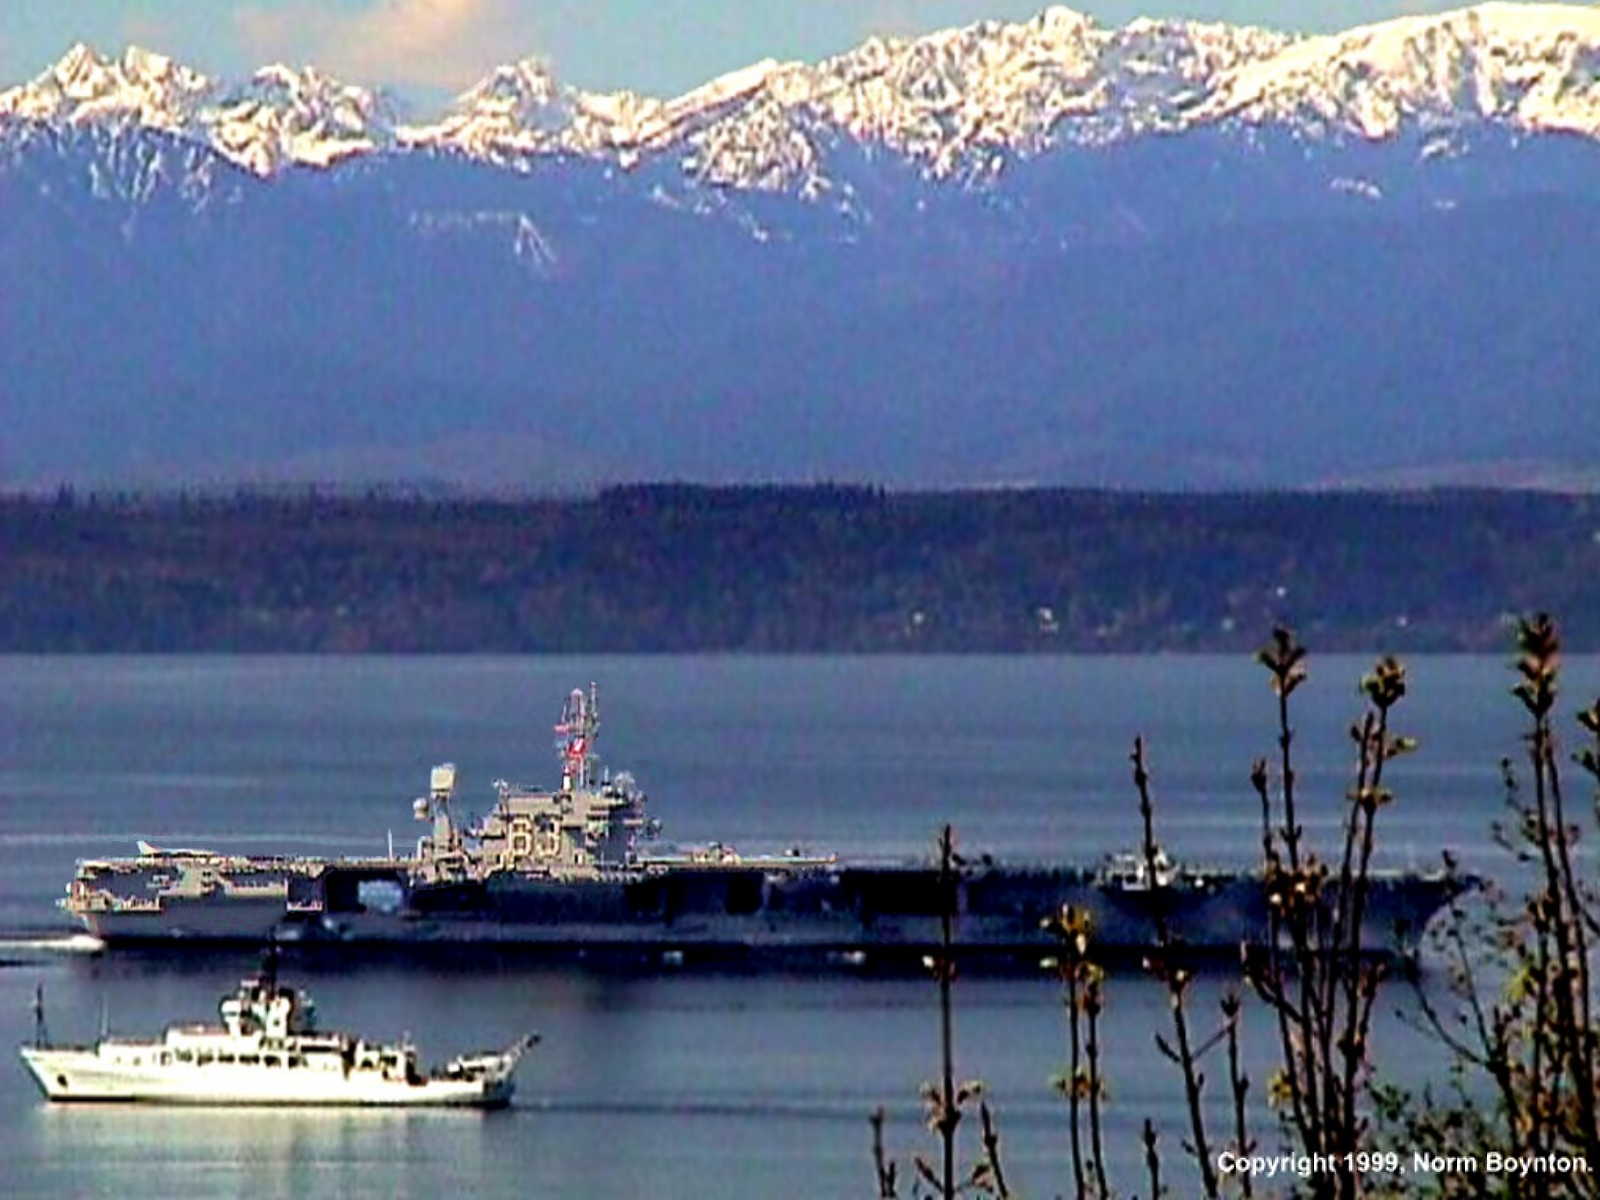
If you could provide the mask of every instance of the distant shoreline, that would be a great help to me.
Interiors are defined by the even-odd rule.
[[[1212,494],[1033,489],[907,492],[844,485],[719,487],[673,484],[608,488],[589,496],[503,500],[398,493],[250,492],[152,496],[56,494],[0,496],[0,653],[1233,653],[1254,650],[1275,623],[1290,623],[1318,651],[1504,652],[1515,616],[1544,609],[1561,617],[1572,651],[1600,649],[1600,496],[1518,491],[1325,492]]]

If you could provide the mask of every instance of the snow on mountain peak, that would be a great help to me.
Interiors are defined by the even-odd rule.
[[[77,124],[104,122],[130,123],[177,132],[185,130],[194,107],[214,86],[207,77],[160,54],[130,45],[120,60],[104,57],[83,42],[72,46],[56,64],[30,82],[0,92],[0,114],[38,121],[55,121]]]
[[[458,97],[452,110],[459,114],[476,114],[505,122],[508,128],[536,124],[545,118],[549,109],[560,104],[563,91],[555,79],[547,61],[541,58],[532,57],[498,67],[476,85]]]
[[[535,59],[499,68],[460,98],[443,121],[402,131],[407,144],[443,146],[493,161],[518,163],[552,151],[610,158],[630,167],[647,154],[673,150],[690,176],[710,185],[823,193],[836,185],[827,175],[828,151],[843,138],[883,146],[910,159],[931,177],[978,176],[998,170],[1008,156],[1042,151],[1062,121],[1075,122],[1074,139],[1088,142],[1176,125],[1176,105],[1222,70],[1278,52],[1291,38],[1252,28],[1143,20],[1121,29],[1105,29],[1080,12],[1058,5],[1019,25],[988,21],[913,38],[873,37],[854,49],[814,65],[768,59],[719,77],[674,99],[662,100],[625,91],[601,95],[559,86]]]
[[[111,60],[80,44],[34,81],[0,93],[0,119],[146,126],[201,141],[260,175],[297,163],[319,166],[389,146],[441,149],[521,168],[550,153],[601,158],[629,168],[653,156],[669,159],[694,181],[720,187],[787,190],[813,196],[843,189],[836,149],[849,143],[898,156],[929,178],[985,182],[1012,163],[1062,145],[1093,145],[1217,124],[1282,125],[1302,136],[1387,138],[1411,123],[1430,128],[1486,120],[1529,131],[1565,130],[1600,139],[1600,8],[1558,4],[1491,3],[1447,13],[1407,16],[1326,36],[1303,37],[1244,26],[1143,18],[1113,29],[1070,7],[1052,6],[1025,22],[986,21],[914,37],[878,37],[817,64],[763,60],[667,100],[625,91],[594,93],[559,84],[546,62],[532,57],[496,68],[433,122],[400,126],[382,94],[338,82],[311,68],[265,67],[243,86],[228,89],[169,58],[133,47]]]
[[[630,167],[644,151],[662,147],[684,128],[718,113],[761,86],[780,65],[769,59],[716,78],[672,100],[663,100],[626,90],[598,94],[560,85],[542,59],[527,59],[497,68],[456,100],[450,113],[433,125],[409,127],[401,135],[408,144],[442,146],[494,161],[512,161],[536,154],[557,152],[613,156]]]
[[[219,99],[205,115],[213,144],[228,157],[260,175],[269,175],[287,163],[327,166],[340,159],[390,145],[395,141],[395,114],[392,104],[382,93],[342,83],[311,67],[296,70],[279,63],[259,69],[247,85]]]
[[[566,94],[554,78],[546,60],[532,57],[495,68],[487,77],[457,97],[449,112],[434,124],[405,127],[397,132],[406,145],[443,147],[491,161],[502,161],[554,149],[552,134],[571,123]]]
[[[1063,5],[1052,5],[1041,11],[1032,22],[1042,33],[1052,33],[1057,35],[1082,36],[1092,31],[1097,26],[1093,18],[1082,12]]]
[[[290,163],[324,166],[350,153],[371,149],[392,140],[393,117],[387,101],[375,93],[339,83],[310,67],[298,72],[283,66],[264,67],[243,87],[232,89],[166,56],[130,45],[119,59],[105,57],[83,43],[74,45],[55,65],[28,83],[0,92],[0,117],[77,126],[100,125],[154,129],[206,144],[237,164],[264,176]]]
[[[1403,17],[1297,43],[1272,59],[1246,65],[1219,80],[1205,103],[1194,110],[1196,120],[1235,118],[1252,123],[1290,123],[1317,133],[1349,133],[1375,140],[1392,136],[1409,120],[1432,126],[1474,119],[1497,120],[1525,130],[1563,130],[1600,138],[1600,9],[1574,5],[1492,3],[1452,12]]]
[[[827,146],[843,134],[861,143],[881,145],[905,157],[933,178],[980,178],[1000,171],[1012,156],[1037,154],[1061,138],[1085,143],[1175,127],[1178,104],[1218,71],[1277,52],[1290,38],[1246,27],[1146,21],[1108,30],[1076,10],[1057,6],[1020,25],[989,21],[912,38],[874,38],[853,50],[819,64],[776,71],[738,117],[697,134],[689,167],[706,180],[750,186],[799,186],[815,193],[828,185],[820,173]]]

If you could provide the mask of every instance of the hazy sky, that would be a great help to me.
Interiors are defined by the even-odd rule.
[[[767,56],[813,60],[847,48],[872,33],[916,33],[990,17],[1014,20],[1031,16],[1044,6],[1040,0],[0,0],[0,83],[21,82],[51,64],[76,40],[110,53],[131,42],[170,53],[209,73],[233,77],[267,61],[316,64],[352,82],[382,83],[418,97],[460,91],[496,64],[538,53],[551,61],[562,80],[597,90],[626,87],[657,94],[677,93],[722,72]],[[1196,17],[1318,32],[1413,12],[1461,7],[1430,0],[1101,0],[1077,6],[1107,24],[1120,24],[1137,15]]]

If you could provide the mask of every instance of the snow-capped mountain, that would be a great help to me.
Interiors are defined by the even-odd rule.
[[[833,183],[827,160],[841,143],[896,156],[933,180],[982,181],[1018,157],[1214,126],[1279,126],[1305,137],[1391,138],[1405,129],[1488,121],[1521,132],[1567,131],[1600,138],[1600,9],[1574,5],[1493,3],[1451,13],[1405,17],[1328,36],[1302,37],[1250,27],[1143,19],[1113,29],[1062,6],[1021,24],[989,21],[912,38],[877,38],[818,64],[764,60],[671,99],[562,86],[542,60],[527,59],[496,68],[439,117],[401,124],[383,93],[329,79],[314,69],[268,66],[240,85],[227,85],[159,54],[132,47],[116,60],[79,45],[33,81],[0,93],[0,116],[55,123],[137,126],[204,141],[231,161],[263,176],[292,165],[320,166],[388,147],[445,150],[490,163],[527,167],[547,155],[592,157],[630,168],[656,156],[669,157],[690,180],[727,188],[825,193]]]
[[[693,136],[687,166],[701,178],[727,186],[819,185],[814,172],[827,146],[843,138],[901,156],[930,179],[979,179],[995,173],[1013,156],[1034,156],[1062,143],[1090,144],[1179,128],[1182,104],[1220,71],[1274,52],[1289,39],[1254,29],[1180,22],[1140,21],[1111,31],[1066,8],[1051,8],[1027,24],[985,23],[915,39],[872,39],[857,49],[813,67],[794,65],[769,73],[761,89],[736,111]]]
[[[1425,128],[1484,120],[1529,133],[1570,132],[1600,139],[1600,8],[1574,5],[1493,3],[1441,15],[1404,17],[1330,36],[1304,39],[1267,58],[1232,68],[1213,80],[1205,99],[1193,107],[1190,120],[1204,122],[1235,118],[1258,124],[1279,124],[1318,133],[1349,134],[1375,140],[1393,137],[1411,122]]]
[[[439,114],[402,117],[383,92],[279,65],[229,83],[143,49],[108,58],[80,45],[34,80],[0,92],[0,414],[0,480],[218,478],[303,464],[441,462],[427,447],[493,443],[543,447],[534,487],[623,478],[863,478],[913,484],[1032,482],[1229,487],[1368,478],[1493,478],[1497,460],[1600,460],[1600,347],[1585,326],[1600,250],[1600,8],[1502,3],[1311,37],[1217,24],[1143,19],[1114,29],[1066,8],[910,38],[877,38],[817,64],[766,59],[670,99],[573,89],[537,58],[498,66]]]
[[[229,86],[162,55],[130,46],[118,60],[106,57],[79,43],[52,67],[28,83],[0,92],[0,117],[60,127],[158,131],[208,146],[230,161],[263,177],[290,165],[327,166],[350,155],[386,147],[393,142],[394,112],[383,94],[340,83],[309,67],[297,71],[281,65],[265,66],[242,84]]]
[[[100,123],[140,126],[176,133],[196,133],[194,114],[208,100],[216,86],[208,77],[165,56],[130,46],[120,59],[107,59],[80,42],[72,47],[59,62],[27,84],[0,92],[0,114],[37,121],[82,125]]]
[[[213,146],[231,160],[260,175],[270,175],[288,164],[327,167],[343,158],[392,146],[395,139],[395,109],[383,93],[344,84],[310,67],[298,70],[275,64],[258,70],[244,87],[224,93],[200,114]]]
[[[524,164],[540,155],[561,153],[612,159],[629,168],[637,164],[643,154],[664,149],[749,97],[778,66],[770,59],[722,77],[671,101],[630,92],[592,93],[559,85],[542,59],[532,58],[499,68],[459,97],[448,113],[435,123],[408,127],[401,135],[409,146],[449,148],[487,162]]]
[[[1082,144],[1182,128],[1184,107],[1228,69],[1275,54],[1294,39],[1255,28],[1143,20],[1112,30],[1073,10],[1055,6],[1026,23],[986,22],[916,38],[878,38],[816,65],[766,59],[667,101],[625,92],[598,94],[563,88],[536,59],[499,69],[460,98],[451,113],[439,123],[407,130],[412,145],[444,145],[501,163],[556,152],[611,158],[630,168],[650,154],[674,154],[689,178],[722,187],[822,194],[831,187],[825,160],[841,140],[901,156],[930,179],[975,178],[994,173],[1009,156],[1038,154],[1063,140]]]

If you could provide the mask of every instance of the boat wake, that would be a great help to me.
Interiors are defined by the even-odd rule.
[[[57,956],[92,955],[101,953],[105,948],[105,941],[86,933],[65,935],[54,934],[28,937],[0,937],[0,964],[11,964],[36,962]]]

